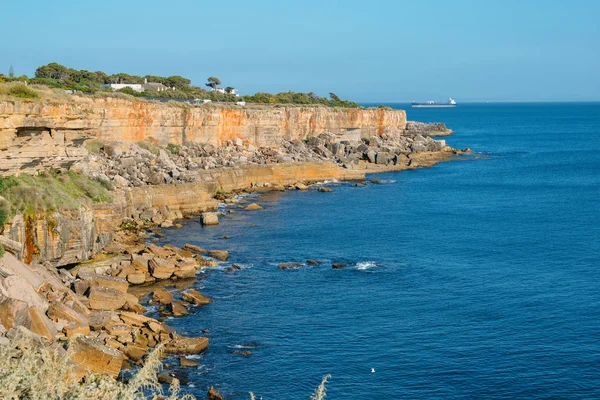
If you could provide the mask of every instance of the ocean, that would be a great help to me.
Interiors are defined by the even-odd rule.
[[[239,211],[222,217],[219,226],[203,228],[197,220],[185,221],[183,229],[166,229],[161,244],[196,244],[206,248],[229,249],[232,257],[223,267],[236,263],[245,269],[228,274],[223,268],[212,270],[195,286],[216,301],[183,318],[169,319],[168,324],[185,334],[209,336],[210,348],[197,358],[201,367],[185,370],[191,383],[183,389],[203,398],[209,386],[215,386],[229,399],[249,399],[249,391],[264,399],[308,399],[326,373],[332,376],[327,386],[328,399],[475,399],[483,398],[572,399],[600,398],[600,103],[551,104],[460,104],[456,109],[411,109],[405,104],[386,104],[407,110],[409,120],[445,122],[456,133],[445,140],[454,148],[473,148],[474,156],[424,169],[376,175],[385,183],[357,187],[352,183],[330,184],[334,192],[301,191],[269,193],[249,198],[266,208],[261,211]],[[278,263],[301,262],[311,259],[325,262],[320,266],[306,266],[297,270],[278,270]],[[348,263],[345,269],[333,270],[330,263]],[[235,351],[251,351],[251,356],[231,354]]]

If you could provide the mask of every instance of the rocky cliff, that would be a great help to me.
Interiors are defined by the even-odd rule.
[[[82,158],[81,144],[85,139],[96,138],[105,142],[113,141],[135,143],[144,140],[163,146],[169,143],[178,144],[193,142],[221,147],[227,141],[240,139],[258,147],[276,145],[280,139],[305,139],[308,135],[329,132],[344,138],[358,139],[378,135],[401,136],[406,126],[406,114],[402,110],[283,106],[249,106],[245,107],[208,105],[195,107],[171,105],[153,102],[73,97],[70,102],[56,103],[43,103],[23,101],[0,101],[0,173],[13,173],[34,168],[67,167]]]

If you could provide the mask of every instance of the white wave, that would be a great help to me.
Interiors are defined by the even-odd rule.
[[[366,261],[362,262],[358,262],[356,265],[356,269],[361,270],[367,270],[372,268],[377,267],[377,263],[373,261]]]

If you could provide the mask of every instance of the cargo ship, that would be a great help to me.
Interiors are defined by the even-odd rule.
[[[437,102],[433,101],[421,102],[413,102],[412,105],[413,108],[452,108],[456,107],[457,104],[455,100],[451,98],[449,98],[447,102]]]

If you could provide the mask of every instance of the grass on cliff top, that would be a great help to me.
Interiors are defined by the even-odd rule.
[[[51,171],[34,176],[28,175],[12,176],[0,179],[0,195],[9,202],[12,214],[23,212],[30,214],[40,212],[62,210],[74,210],[91,203],[104,202],[112,202],[110,183],[96,180],[75,172],[59,173]]]

